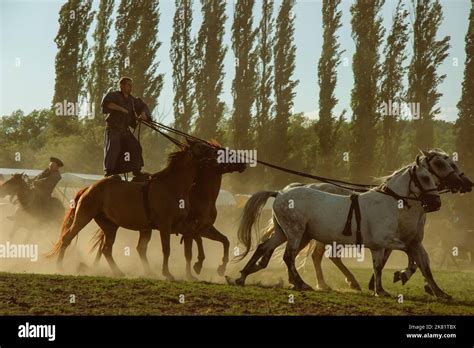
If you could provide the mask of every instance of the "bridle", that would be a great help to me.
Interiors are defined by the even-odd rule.
[[[439,196],[438,190],[437,188],[427,189],[424,188],[419,179],[416,172],[416,168],[419,163],[417,164],[413,164],[409,170],[410,179],[408,186],[408,196],[402,196],[398,194],[391,189],[385,184],[381,187],[375,190],[378,192],[392,197],[397,200],[401,200],[407,208],[411,208],[407,201],[409,200],[414,201],[419,201],[424,206],[423,198],[429,195],[434,196]],[[412,183],[420,190],[419,194],[416,193],[411,189]],[[434,194],[431,192],[437,192]]]
[[[441,186],[441,188],[448,187],[447,183],[447,179],[452,175],[457,173],[456,172],[451,166],[448,166],[452,169],[443,177],[437,174],[433,167],[431,163],[431,160],[435,157],[440,155],[436,153],[431,153],[429,156],[425,156],[427,167],[427,168],[431,174],[438,178],[440,182]],[[462,173],[457,175],[460,177],[464,175],[464,173]]]
[[[421,197],[428,195],[433,195],[437,196],[438,194],[438,189],[436,188],[428,189],[424,189],[424,188],[419,179],[417,175],[416,170],[417,166],[413,165],[409,170],[410,178],[409,185],[408,190],[409,188],[409,196],[412,194],[417,198],[421,200]],[[411,183],[414,182],[415,186],[421,191],[418,195],[414,192],[413,192],[411,188]],[[436,192],[436,194],[431,194],[431,192]]]

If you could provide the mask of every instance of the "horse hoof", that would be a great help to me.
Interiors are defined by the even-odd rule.
[[[296,286],[295,285],[295,290],[302,291],[314,291],[314,289],[312,287],[305,283],[300,284],[302,285]]]
[[[151,271],[147,271],[143,274],[147,277],[150,278],[156,278],[157,276],[157,274]]]
[[[436,296],[435,295],[433,291],[429,285],[427,284],[425,284],[424,287],[425,292],[432,296]]]
[[[191,274],[187,274],[186,279],[189,281],[198,281],[198,278],[195,277]]]
[[[394,271],[394,275],[393,282],[395,283],[401,280],[401,273],[400,271],[396,271],[395,273]]]
[[[174,281],[175,280],[174,276],[169,273],[165,274],[163,274],[166,279],[166,280],[170,281]]]
[[[405,285],[406,283],[409,279],[409,278],[406,273],[407,272],[401,272],[401,277],[402,285]]]
[[[447,300],[451,300],[452,298],[453,297],[444,292],[441,292],[441,293],[437,295],[437,297],[443,299]]]
[[[391,295],[387,292],[384,290],[380,290],[382,291],[378,291],[373,294],[377,297],[391,297]]]
[[[228,285],[236,285],[236,281],[232,278],[228,276],[225,276],[226,281]]]
[[[349,288],[353,290],[360,291],[362,291],[361,287],[358,283],[348,282]]]
[[[125,273],[124,273],[120,271],[115,271],[114,274],[115,277],[119,277],[120,278],[125,277]]]
[[[193,268],[196,273],[196,274],[200,274],[202,269],[202,263],[200,263],[196,262],[193,266]]]
[[[316,288],[319,291],[324,291],[328,292],[333,290],[329,287],[330,286],[324,285],[322,286],[318,284]]]
[[[226,268],[226,265],[222,264],[224,265],[219,266],[217,270],[219,276],[224,276]]]
[[[235,284],[239,286],[244,286],[245,284],[245,279],[241,278],[237,278],[235,281]]]

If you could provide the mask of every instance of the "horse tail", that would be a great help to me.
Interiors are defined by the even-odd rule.
[[[57,255],[59,252],[63,243],[63,239],[64,235],[68,232],[74,220],[76,208],[78,201],[82,195],[88,188],[88,186],[78,191],[74,199],[74,205],[68,209],[65,216],[63,221],[59,240],[56,242],[51,251],[50,251],[45,255],[47,258],[51,258]],[[76,243],[77,245],[77,238]]]
[[[105,234],[101,228],[99,228],[94,234],[91,240],[92,243],[93,241],[93,244],[90,250],[89,249],[89,253],[92,253],[95,249],[102,250],[102,248],[105,242]]]
[[[238,238],[240,242],[244,245],[245,249],[244,253],[240,254],[237,258],[237,260],[241,260],[247,255],[251,248],[252,244],[252,235],[251,237],[252,228],[261,213],[261,211],[267,200],[271,197],[276,197],[279,193],[275,191],[259,191],[251,196],[250,199],[246,202],[241,220],[238,231]]]

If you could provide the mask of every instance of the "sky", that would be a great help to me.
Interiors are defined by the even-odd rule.
[[[7,115],[18,109],[28,113],[35,109],[50,107],[53,95],[55,78],[54,64],[57,48],[54,39],[58,30],[58,12],[65,1],[37,0],[0,0],[0,115]],[[294,112],[304,112],[309,118],[317,118],[318,101],[317,66],[321,51],[322,43],[321,0],[297,0],[294,10],[295,20],[296,68],[293,78],[299,80],[294,101]],[[444,13],[444,20],[438,33],[440,38],[446,35],[451,36],[451,46],[448,57],[440,68],[438,73],[448,75],[439,90],[443,95],[440,99],[441,114],[436,118],[453,121],[457,118],[456,105],[461,95],[465,56],[465,48],[464,41],[467,30],[471,0],[441,0]],[[164,74],[164,86],[158,101],[158,112],[165,122],[173,122],[172,101],[173,97],[171,67],[169,52],[173,17],[175,9],[174,0],[160,0],[161,15],[158,36],[162,44],[158,52],[159,72]],[[353,84],[353,75],[351,67],[352,57],[355,47],[351,36],[350,15],[350,6],[353,1],[342,0],[342,26],[338,31],[341,48],[345,50],[341,64],[338,68],[338,81],[335,94],[339,101],[335,109],[336,115],[344,109],[348,111],[346,117],[350,117],[350,95]],[[232,108],[231,84],[234,76],[234,58],[231,46],[231,29],[233,14],[234,0],[228,0],[226,10],[228,18],[226,22],[224,42],[229,47],[224,63],[225,76],[222,97],[228,107]],[[381,15],[388,34],[397,0],[386,0]],[[193,34],[197,33],[201,20],[200,1],[194,0]],[[257,0],[255,9],[254,26],[259,22],[261,2]],[[406,8],[413,14],[412,0],[405,0]],[[281,2],[275,0],[275,16]],[[94,1],[93,8],[97,9],[100,1]],[[114,33],[109,41],[113,44]],[[411,51],[412,39],[409,43]]]

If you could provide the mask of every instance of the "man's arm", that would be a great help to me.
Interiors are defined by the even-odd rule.
[[[101,105],[102,113],[107,114],[107,113],[111,113],[112,110],[119,111],[124,113],[128,113],[127,109],[119,105],[118,106],[119,98],[118,93],[121,93],[119,92],[109,91],[104,97],[102,100]]]
[[[120,111],[126,113],[128,113],[128,111],[127,109],[116,104],[112,102],[108,102],[110,103],[106,104],[106,107],[113,110]]]

